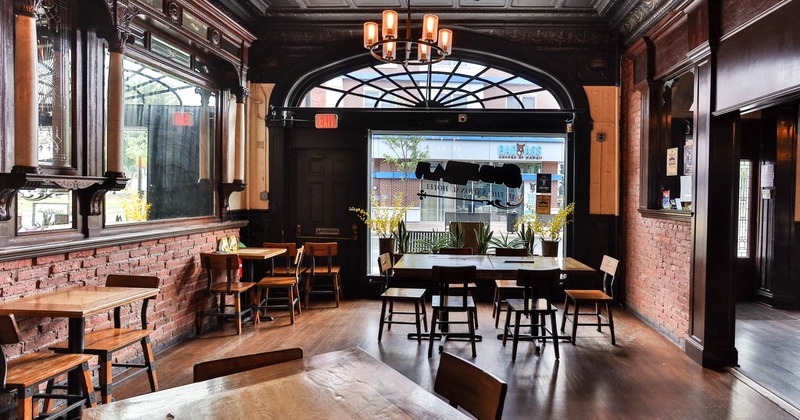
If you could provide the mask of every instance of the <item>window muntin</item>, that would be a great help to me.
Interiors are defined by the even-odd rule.
[[[106,194],[105,219],[107,224],[115,224],[185,217],[210,216],[215,214],[214,186],[214,151],[217,115],[217,93],[146,66],[130,58],[124,58],[125,99],[125,117],[123,143],[123,161],[124,173],[130,179],[124,190]]]
[[[316,107],[355,108],[407,108],[418,107],[506,109],[512,100],[516,101],[516,109],[561,109],[553,94],[534,81],[519,77],[499,69],[465,61],[444,60],[429,67],[425,66],[406,66],[382,63],[352,71],[333,78],[312,88],[301,103]]]

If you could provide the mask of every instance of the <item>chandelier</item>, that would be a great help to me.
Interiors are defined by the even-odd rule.
[[[379,40],[379,25],[374,22],[364,22],[364,46],[372,56],[379,60],[387,63],[400,64],[406,66],[410,64],[416,65],[436,63],[443,60],[452,50],[452,31],[448,29],[438,29],[438,16],[431,14],[424,14],[422,28],[422,37],[418,39],[412,39],[411,32],[411,9],[409,0],[407,13],[405,38],[398,38],[398,13],[392,10],[385,10],[382,14],[382,23]],[[416,49],[416,58],[412,60],[412,54]]]

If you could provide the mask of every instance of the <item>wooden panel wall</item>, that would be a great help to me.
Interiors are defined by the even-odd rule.
[[[619,201],[619,140],[618,136],[619,128],[619,88],[611,86],[594,86],[585,88],[590,105],[590,110],[593,126],[591,137],[590,190],[590,203],[589,208],[590,214],[619,215],[618,207]],[[605,135],[605,140],[601,141],[597,138],[599,134]]]

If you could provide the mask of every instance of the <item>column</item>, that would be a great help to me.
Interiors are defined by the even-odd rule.
[[[233,90],[234,95],[236,96],[235,133],[234,166],[234,180],[244,181],[245,167],[245,99],[250,96],[250,91],[246,87],[240,86]]]
[[[14,150],[15,154],[14,172],[38,173],[38,88],[36,46],[37,48],[35,11],[37,0],[17,0],[16,5],[16,18],[14,64],[14,78],[15,104],[14,108],[15,136]]]
[[[211,92],[202,88],[196,88],[195,92],[201,96],[200,117],[198,154],[199,164],[199,180],[207,180],[210,178],[209,155],[209,109],[208,102]]]

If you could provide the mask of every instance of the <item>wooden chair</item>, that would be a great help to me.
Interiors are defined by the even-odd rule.
[[[229,375],[250,370],[303,358],[303,352],[302,348],[291,348],[220,359],[198,363],[193,366],[193,382],[198,382]]]
[[[256,284],[255,282],[238,282],[239,261],[238,254],[201,253],[201,267],[206,270],[207,278],[206,289],[210,296],[218,300],[217,311],[207,311],[204,305],[198,316],[197,334],[201,335],[206,317],[229,318],[235,318],[237,335],[241,334],[243,318],[245,314],[251,313],[254,319],[254,323],[257,322],[257,313],[251,308],[242,309],[242,294],[252,290]],[[226,282],[214,282],[214,273],[219,271],[225,272]],[[227,296],[232,296],[233,300],[232,304],[227,303]],[[233,307],[232,313],[226,310]],[[204,304],[208,303],[206,298]]]
[[[143,299],[140,315],[141,328],[123,328],[121,318],[122,308],[118,307],[114,309],[114,328],[91,331],[85,335],[85,348],[84,353],[98,356],[99,371],[98,376],[102,403],[107,404],[113,401],[113,388],[130,379],[147,371],[151,392],[158,391],[158,382],[156,372],[156,364],[150,338],[151,330],[148,329],[147,318],[148,302],[154,298]],[[105,287],[154,288],[160,287],[160,278],[153,276],[112,274],[107,276]],[[142,348],[143,363],[139,364],[117,362],[113,362],[114,353],[139,342]],[[114,367],[124,367],[126,373],[131,369],[136,369],[135,373],[123,376],[121,380],[114,380],[113,371]],[[49,347],[55,352],[62,353],[69,353],[66,340]],[[48,389],[52,390],[53,385],[52,380],[48,385]]]
[[[519,269],[517,273],[517,285],[523,287],[523,299],[507,299],[508,309],[503,334],[503,346],[505,346],[511,328],[513,327],[512,338],[513,342],[512,351],[512,361],[516,360],[518,343],[521,338],[532,341],[542,342],[542,348],[548,339],[552,341],[556,359],[559,359],[558,339],[556,318],[555,314],[557,309],[550,301],[551,293],[557,289],[561,271],[557,269],[547,270],[525,270]],[[523,326],[530,329],[530,334],[521,334],[519,329]],[[530,318],[530,324],[522,325],[522,315]],[[545,317],[549,315],[552,326],[547,328]],[[511,325],[512,312],[515,316],[515,323]],[[538,343],[536,349],[537,354],[542,354]]]
[[[306,274],[305,293],[305,299],[304,306],[308,308],[309,298],[310,294],[333,294],[336,302],[336,307],[339,307],[341,290],[340,283],[340,275],[341,267],[334,264],[334,258],[338,256],[338,244],[335,242],[305,242],[304,247],[307,255],[310,259],[310,266]],[[319,278],[324,278],[326,277],[331,279],[331,289],[315,289],[318,285]],[[317,264],[318,259],[324,260],[324,264]]]
[[[263,242],[262,247],[267,248],[286,249],[286,253],[270,259],[270,269],[267,275],[274,276],[278,276],[283,277],[295,275],[295,266],[297,251],[297,247],[295,243],[289,242]],[[276,261],[282,263],[276,265]]]
[[[286,307],[290,312],[290,322],[293,326],[295,322],[295,312],[301,315],[299,285],[302,272],[302,261],[305,248],[301,247],[294,255],[294,266],[288,268],[283,276],[268,276],[261,279],[256,286],[256,297],[255,301],[258,302],[258,311],[267,310],[270,299],[286,299],[286,303],[277,307]],[[283,297],[270,298],[269,293],[271,289],[285,289],[287,296]],[[264,297],[261,296],[262,290],[264,291]]]
[[[391,256],[388,252],[379,256],[378,260],[380,272],[384,280],[383,284],[381,317],[379,327],[378,343],[382,340],[382,335],[384,324],[388,325],[387,330],[390,330],[392,324],[398,324],[415,325],[416,329],[418,345],[422,337],[420,323],[421,321],[426,333],[428,330],[425,297],[426,290],[417,288],[389,288],[389,281],[393,264]],[[414,312],[404,311],[394,311],[394,302],[404,302],[413,303],[414,307]],[[415,315],[415,321],[397,320],[393,319],[395,315]]]
[[[443,351],[434,384],[434,391],[449,401],[453,407],[461,407],[479,420],[497,420],[501,419],[504,407],[504,402],[507,391],[507,383],[498,377],[482,369],[469,361],[447,352]]]
[[[438,325],[441,332],[440,353],[443,349],[451,326],[459,324],[467,324],[469,331],[468,337],[471,343],[472,356],[476,358],[476,350],[475,343],[476,339],[474,318],[477,318],[477,310],[472,296],[467,293],[467,284],[474,281],[476,277],[476,266],[437,266],[433,265],[432,270],[432,276],[434,283],[438,285],[439,293],[432,297],[432,312],[428,356],[431,357],[436,331]],[[449,319],[452,313],[466,313],[468,321],[454,321]],[[461,283],[462,288],[454,288],[450,285]]]
[[[470,247],[448,247],[439,249],[439,254],[448,255],[473,255],[473,249]],[[477,285],[473,282],[467,284],[468,293],[472,294],[473,291],[477,289]],[[479,328],[478,323],[478,318],[479,317],[475,316],[475,329]],[[462,285],[458,284],[454,284],[450,287],[462,287]]]
[[[17,404],[17,419],[24,420],[30,420],[38,416],[38,404],[34,405],[34,399],[67,399],[68,395],[44,394],[38,394],[40,384],[50,381],[73,370],[78,369],[82,371],[80,386],[83,393],[79,400],[69,403],[58,413],[51,417],[46,413],[41,413],[44,418],[54,418],[82,405],[89,407],[97,406],[89,368],[89,361],[95,356],[84,354],[32,353],[23,355],[15,359],[8,361],[1,345],[7,345],[20,343],[20,331],[13,315],[0,315],[0,356],[2,360],[2,365],[0,371],[0,389],[4,390],[9,389],[16,392]]]
[[[493,300],[493,308],[492,317],[495,318],[495,328],[498,328],[500,316],[501,312],[506,311],[507,307],[506,297],[512,295],[517,296],[521,295],[523,288],[516,285],[516,280],[512,279],[497,279],[495,282],[495,290]],[[526,248],[496,248],[495,256],[528,256],[528,252]]]
[[[571,342],[574,346],[576,338],[577,327],[581,325],[586,326],[596,326],[598,332],[601,332],[602,326],[608,326],[610,330],[611,340],[612,345],[615,345],[615,338],[612,309],[614,301],[613,294],[615,275],[618,264],[618,260],[606,255],[603,258],[600,269],[603,273],[602,284],[602,290],[583,290],[569,289],[565,290],[565,295],[564,312],[562,313],[561,330],[564,333],[566,319],[572,314],[571,320],[573,325],[571,337]],[[587,304],[594,304],[594,312],[580,312],[580,306]],[[579,322],[579,316],[592,316],[596,317],[596,322]],[[601,313],[600,306],[602,303],[605,307],[607,315],[605,318]],[[572,312],[569,312],[571,306],[573,306]]]

